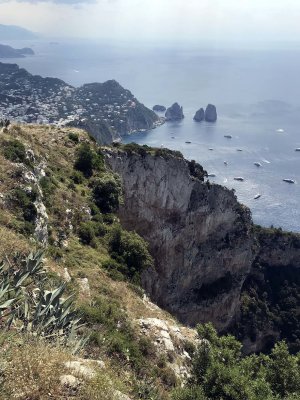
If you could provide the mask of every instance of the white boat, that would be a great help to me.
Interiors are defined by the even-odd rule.
[[[239,181],[244,181],[244,178],[242,177],[234,177],[234,180]]]
[[[288,179],[286,178],[282,180],[285,182],[294,184],[295,182],[296,181],[292,179]]]
[[[213,148],[209,148],[210,151],[213,151]]]
[[[237,151],[239,151],[240,152],[244,150],[240,149],[237,149]]]
[[[231,139],[233,137],[230,135],[224,135],[225,138]]]
[[[278,130],[277,128],[277,132],[280,133],[284,133],[284,129],[279,128]]]
[[[299,151],[300,153],[300,147],[298,148],[296,148],[295,151]]]
[[[227,161],[226,161],[224,161],[224,165],[226,165],[227,167],[228,163]]]
[[[254,196],[254,199],[259,199],[261,196],[261,194],[258,194]]]
[[[254,165],[258,167],[261,167],[263,165],[259,162],[254,162]]]
[[[208,173],[208,177],[213,177],[217,176],[213,173],[209,174]]]

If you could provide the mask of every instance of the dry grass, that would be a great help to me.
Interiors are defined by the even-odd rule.
[[[30,248],[29,241],[25,240],[24,236],[18,234],[4,226],[0,226],[0,260],[2,260],[5,256],[9,256],[15,253],[19,253],[24,254],[30,252]],[[0,212],[1,215],[1,209]],[[1,219],[0,222],[1,225]]]
[[[61,398],[61,389],[59,381],[60,375],[65,372],[64,363],[70,359],[70,356],[57,346],[51,345],[39,340],[24,340],[20,339],[20,343],[16,338],[2,346],[1,359],[2,367],[4,364],[4,381],[0,393],[0,399],[37,400],[56,399]]]

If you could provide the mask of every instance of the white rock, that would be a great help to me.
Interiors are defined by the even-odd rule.
[[[78,378],[74,377],[74,376],[69,374],[65,374],[65,375],[60,376],[60,383],[62,386],[66,386],[70,388],[75,389],[79,386],[80,382]]]

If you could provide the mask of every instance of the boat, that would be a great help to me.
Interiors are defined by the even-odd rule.
[[[278,130],[277,128],[277,132],[280,133],[284,133],[284,129],[279,128]]]
[[[244,181],[244,178],[242,177],[234,177],[234,180],[239,181]]]
[[[233,137],[230,135],[224,135],[225,138],[231,139]]]
[[[227,161],[226,161],[224,161],[224,165],[226,165],[227,167],[228,163]]]
[[[294,184],[295,182],[296,181],[292,179],[288,179],[286,178],[282,180],[285,182]]]
[[[217,176],[213,173],[209,174],[208,173],[208,177],[213,177]]]
[[[244,150],[240,149],[237,149],[237,151],[239,151],[240,152]]]
[[[191,144],[191,141],[187,141],[184,143],[188,144]]]
[[[175,139],[174,135],[173,137],[172,135],[171,139]]]
[[[258,167],[261,167],[263,165],[259,162],[254,162],[254,165]]]
[[[209,148],[210,151],[213,151],[213,148]]]
[[[258,194],[254,196],[254,199],[259,199],[261,196],[261,194]]]
[[[300,148],[296,148],[295,151],[299,151],[300,153]]]

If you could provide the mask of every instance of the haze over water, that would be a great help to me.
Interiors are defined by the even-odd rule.
[[[155,130],[132,135],[123,142],[135,142],[158,147],[162,146],[181,151],[189,159],[194,159],[203,165],[208,172],[217,175],[209,180],[235,189],[239,201],[250,207],[255,222],[267,226],[274,225],[289,230],[300,231],[300,153],[294,150],[300,146],[300,81],[298,77],[300,68],[300,50],[225,50],[179,47],[167,48],[110,46],[91,42],[63,43],[56,45],[41,42],[27,43],[36,53],[36,57],[13,60],[0,60],[4,62],[15,62],[35,74],[58,77],[75,86],[85,83],[115,79],[133,92],[138,99],[150,108],[155,104],[170,105],[176,101],[184,108],[185,119],[177,123],[167,123]],[[198,108],[205,107],[209,103],[216,104],[219,118],[216,124],[193,122],[193,115]],[[296,184],[283,183],[282,178],[294,179]],[[244,177],[244,183],[232,179],[239,176]],[[253,162],[260,162],[263,167],[257,168]],[[259,193],[261,197],[255,201],[254,196]],[[232,139],[227,139],[223,135],[232,135]]]

